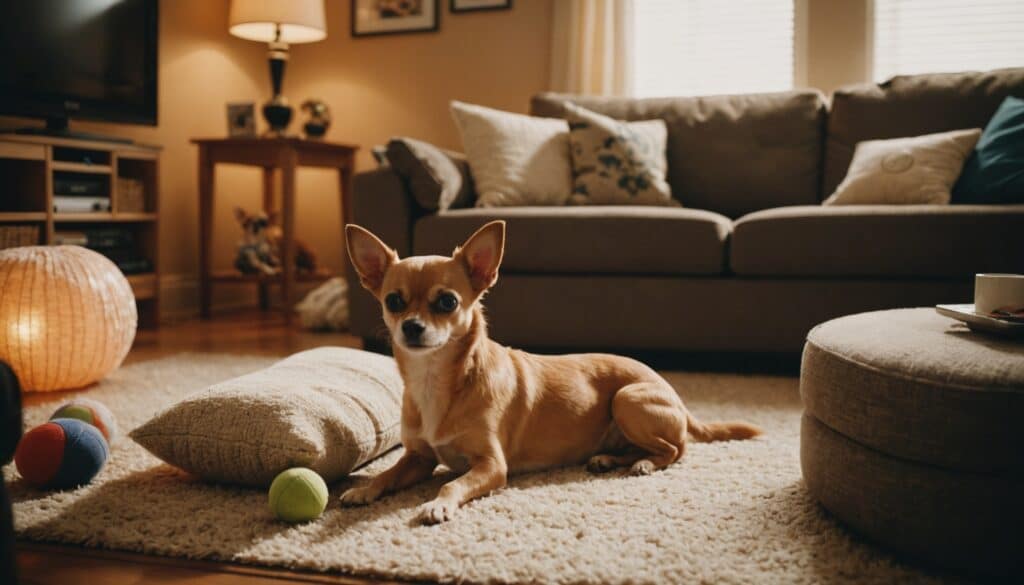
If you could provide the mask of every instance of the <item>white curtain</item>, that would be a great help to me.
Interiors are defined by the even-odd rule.
[[[597,95],[610,95],[627,96],[632,94],[632,76],[630,71],[633,47],[633,0],[554,0],[551,76],[550,85],[553,91]]]

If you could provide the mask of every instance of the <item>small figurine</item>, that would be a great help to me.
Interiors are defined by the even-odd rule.
[[[243,229],[243,238],[239,243],[235,266],[242,274],[256,274],[261,273],[268,276],[276,275],[282,270],[280,261],[283,245],[283,230],[278,224],[279,212],[250,214],[240,207],[236,207],[234,211],[237,220]],[[316,273],[318,263],[317,256],[313,249],[303,241],[295,239],[295,266],[298,272]]]
[[[235,217],[243,229],[243,238],[239,241],[235,264],[236,269],[245,274],[261,274],[269,276],[276,275],[280,270],[280,263],[268,238],[267,229],[270,223],[268,216],[262,212],[251,215],[240,207],[235,207],[234,211]]]
[[[310,117],[303,126],[307,139],[320,139],[324,137],[331,122],[331,118],[329,108],[322,100],[314,99],[308,99],[301,105],[301,109]]]

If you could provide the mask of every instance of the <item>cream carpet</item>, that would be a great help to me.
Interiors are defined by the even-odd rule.
[[[809,499],[802,485],[798,457],[800,405],[796,378],[671,372],[667,375],[697,416],[704,419],[743,418],[763,426],[767,435],[754,441],[691,445],[684,460],[665,471],[637,479],[617,473],[594,476],[579,467],[515,477],[508,488],[464,507],[451,522],[430,528],[411,523],[416,506],[434,496],[444,477],[364,508],[340,509],[335,501],[351,480],[332,485],[332,503],[322,519],[299,527],[282,524],[270,517],[263,491],[206,485],[156,460],[126,437],[114,443],[110,462],[91,485],[65,493],[42,493],[23,485],[11,465],[3,470],[15,503],[16,530],[21,539],[61,542],[166,555],[404,579],[482,582],[616,583],[718,583],[939,582],[940,576],[912,568],[844,531]],[[86,394],[105,403],[118,415],[122,429],[133,429],[156,410],[205,385],[269,365],[268,358],[197,354],[172,357],[125,367]],[[26,411],[28,425],[45,421],[53,407],[41,406]],[[393,451],[356,475],[355,482],[396,458]]]

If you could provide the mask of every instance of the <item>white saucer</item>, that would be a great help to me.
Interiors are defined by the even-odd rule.
[[[950,305],[936,305],[935,309],[941,315],[965,322],[972,330],[999,334],[1005,336],[1024,336],[1024,323],[1018,323],[995,318],[975,312],[975,306],[971,304],[952,304]]]

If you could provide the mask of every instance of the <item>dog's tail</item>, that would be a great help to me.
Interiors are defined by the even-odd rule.
[[[698,442],[707,442],[750,439],[763,433],[759,427],[749,423],[738,421],[703,423],[694,418],[692,414],[687,413],[687,421],[688,431]]]

